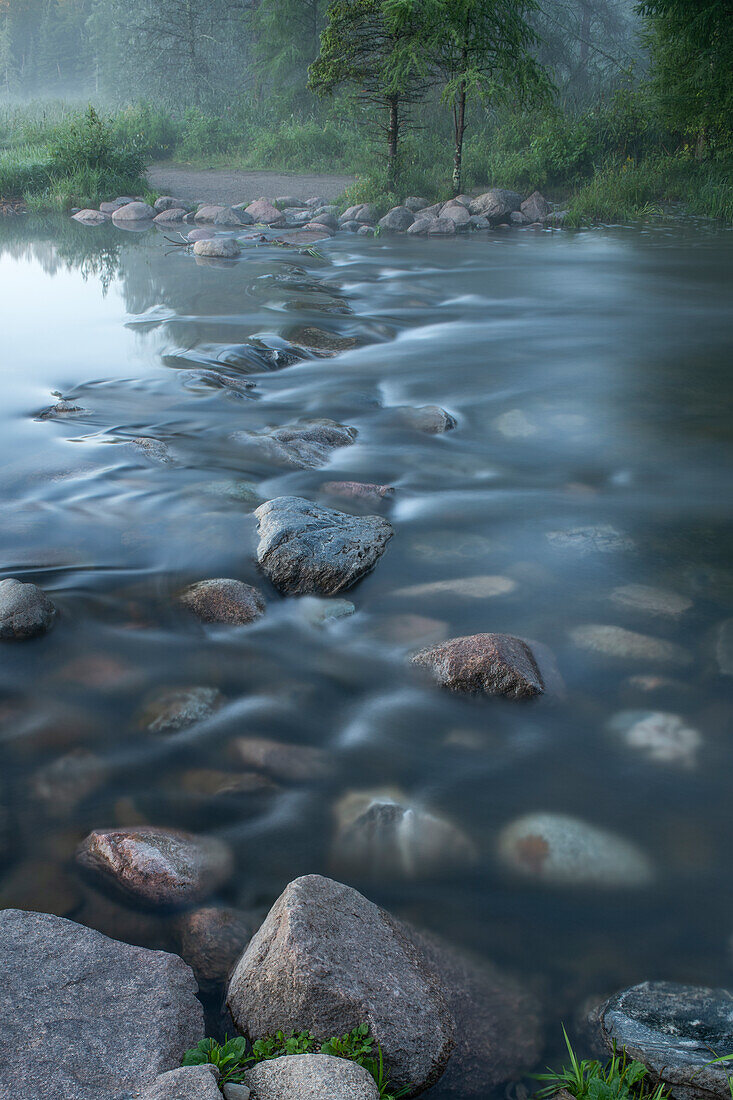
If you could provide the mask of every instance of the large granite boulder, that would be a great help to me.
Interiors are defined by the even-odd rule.
[[[151,221],[155,216],[156,212],[153,207],[146,203],[141,201],[133,201],[115,210],[112,215],[112,220],[115,225],[123,225]]]
[[[218,839],[151,826],[126,829],[93,830],[77,848],[76,859],[79,866],[92,881],[110,889],[124,900],[150,908],[179,908],[193,905],[207,898],[229,877],[232,869],[232,857],[228,846]]]
[[[434,1084],[442,1074],[453,1046],[453,1022],[441,989],[420,955],[393,918],[348,886],[313,874],[290,882],[237,964],[228,989],[227,1002],[237,1028],[252,1039],[283,1029],[310,1030],[320,1041],[367,1023],[383,1054],[387,1074],[394,1089],[406,1087],[413,1096]]]
[[[681,1100],[730,1100],[729,1076],[733,1071],[731,1063],[710,1064],[715,1056],[733,1053],[733,991],[662,982],[647,981],[616,994],[593,1013],[591,1019],[599,1028],[601,1037],[608,1049],[625,1047],[629,1056],[647,1066],[653,1081],[662,1083],[672,1096]]]
[[[493,224],[498,224],[508,221],[512,212],[520,210],[522,199],[521,195],[513,191],[502,189],[491,189],[471,201],[469,209],[471,215],[479,215],[486,218]]]
[[[57,616],[57,608],[39,587],[31,583],[24,583],[14,578],[6,578],[0,582],[0,639],[27,639],[47,632],[53,625]]]
[[[184,1051],[204,1037],[203,1009],[196,997],[196,983],[190,969],[178,956],[118,942],[72,921],[46,914],[11,909],[0,912],[0,1002],[3,1024],[0,1040],[0,1095],[17,1100],[34,1100],[52,1096],[61,1100],[119,1100],[139,1093],[161,1073],[179,1066]]]
[[[304,1054],[285,1056],[261,1062],[246,1073],[245,1080],[257,1100],[334,1100],[379,1100],[379,1092],[374,1079],[368,1071],[356,1063],[346,1059],[323,1054]]]
[[[333,595],[349,589],[372,569],[383,553],[393,533],[392,525],[380,515],[354,516],[314,504],[303,498],[290,496],[276,498],[260,506],[254,513],[258,520],[259,542],[256,557],[263,571],[277,589],[286,594],[312,594]]]
[[[335,449],[352,445],[357,435],[356,429],[326,418],[322,418],[268,429],[259,432],[241,431],[233,434],[232,439],[256,451],[263,459],[304,469],[320,467],[328,461]]]
[[[531,697],[544,693],[545,684],[532,649],[524,640],[508,635],[487,633],[451,639],[413,654],[412,663],[427,669],[439,685],[455,692],[470,694],[500,695],[515,699]]]

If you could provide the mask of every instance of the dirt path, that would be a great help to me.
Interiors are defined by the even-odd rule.
[[[262,196],[272,198],[289,194],[305,200],[313,196],[320,195],[327,199],[336,199],[353,181],[353,177],[330,175],[283,173],[229,169],[193,169],[184,165],[158,164],[148,168],[147,177],[152,188],[162,194],[169,194],[187,201],[203,200],[231,205],[247,200],[251,201]]]

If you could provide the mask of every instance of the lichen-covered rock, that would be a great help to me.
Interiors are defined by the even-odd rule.
[[[215,237],[195,241],[193,245],[193,251],[196,256],[200,257],[226,259],[233,259],[240,255],[240,247],[235,239],[228,237]]]
[[[57,616],[57,608],[39,587],[31,583],[25,583],[11,577],[0,581],[0,639],[8,640],[12,639],[20,640],[34,637],[47,632],[53,625]]]
[[[263,571],[277,589],[288,594],[312,594],[333,595],[349,589],[372,569],[383,553],[393,533],[390,523],[380,516],[354,516],[319,506],[299,497],[279,497],[259,507],[254,513],[258,520],[259,542],[257,550],[257,559]]]
[[[471,201],[469,208],[470,214],[485,217],[493,224],[497,224],[507,221],[512,212],[521,209],[522,197],[518,193],[503,189],[491,189]]]
[[[144,202],[138,201],[133,201],[115,210],[112,215],[112,221],[117,225],[122,225],[130,223],[152,221],[156,213],[153,207]]]
[[[180,602],[202,622],[212,624],[216,623],[240,625],[250,623],[261,617],[265,610],[265,602],[260,592],[254,587],[236,579],[226,578],[218,578],[199,581],[185,588],[178,597]]]
[[[410,658],[414,664],[428,669],[439,685],[458,693],[497,695],[517,699],[535,696],[544,693],[545,684],[533,652],[525,641],[510,635],[487,633],[455,638],[418,652]]]
[[[410,210],[403,206],[399,207],[395,207],[379,220],[378,224],[381,229],[392,232],[404,232],[410,227],[415,219],[414,215]]]
[[[4,1021],[0,1041],[0,1094],[18,1100],[33,1100],[52,1095],[64,1100],[119,1100],[128,1095],[137,1095],[163,1072],[178,1066],[184,1051],[204,1037],[203,1016],[192,971],[178,956],[120,943],[72,921],[46,914],[11,910],[0,912],[0,1004]]]
[[[237,1029],[254,1039],[273,1032],[308,1029],[321,1041],[366,1022],[382,1050],[386,1072],[395,1090],[406,1086],[414,1096],[438,1081],[453,1047],[453,1021],[436,979],[394,920],[352,888],[321,876],[311,875],[290,882],[236,966],[226,999]]]
[[[379,1100],[379,1091],[371,1074],[361,1066],[347,1059],[321,1054],[303,1054],[286,1056],[261,1062],[248,1071],[245,1076],[245,1081],[258,1100],[343,1100]]]
[[[325,464],[336,449],[352,445],[357,435],[356,429],[326,418],[269,428],[259,432],[245,431],[234,433],[232,439],[253,449],[265,459],[305,469],[316,468]]]
[[[77,849],[76,862],[92,881],[103,887],[108,887],[125,900],[153,908],[179,908],[193,905],[206,899],[231,875],[232,857],[229,847],[218,839],[150,826],[136,828],[96,830],[90,833]]]
[[[625,1048],[629,1057],[639,1061],[648,1068],[652,1085],[660,1082],[677,1100],[730,1100],[730,1063],[711,1064],[716,1054],[729,1054],[733,1049],[733,991],[663,982],[644,982],[615,995],[592,1014],[591,1020],[597,1025],[602,1039],[609,1050]]]

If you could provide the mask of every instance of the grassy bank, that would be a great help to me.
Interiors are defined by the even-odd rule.
[[[221,166],[298,172],[327,171],[357,173],[359,181],[347,194],[348,201],[378,201],[387,206],[409,193],[436,199],[450,195],[450,135],[437,129],[407,133],[402,143],[400,195],[385,195],[380,146],[365,136],[356,116],[334,112],[327,117],[269,119],[242,106],[215,117],[193,109],[176,116],[147,104],[137,104],[105,116],[60,102],[0,111],[0,198],[24,197],[30,207],[64,209],[72,205],[88,206],[120,193],[145,193],[143,169],[150,162],[172,158],[195,166]],[[537,189],[569,208],[569,224],[622,223],[681,209],[733,223],[733,158],[728,150],[691,151],[662,128],[651,104],[641,91],[616,95],[609,103],[575,115],[555,108],[532,114],[502,114],[488,118],[466,139],[463,183],[467,190],[501,185],[525,192]]]

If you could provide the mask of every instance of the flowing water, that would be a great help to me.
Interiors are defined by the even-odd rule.
[[[53,632],[32,642],[2,644],[4,856],[0,903],[62,913],[130,938],[145,935],[83,893],[71,864],[76,843],[92,828],[150,823],[224,835],[236,852],[237,872],[217,901],[265,911],[289,879],[308,872],[337,873],[374,900],[523,977],[546,999],[549,1047],[587,1000],[648,977],[724,985],[731,977],[731,682],[732,656],[718,627],[733,614],[729,294],[733,237],[701,226],[571,232],[503,232],[447,241],[337,237],[311,255],[268,245],[252,247],[234,264],[201,263],[160,234],[76,227],[65,221],[0,225],[3,394],[0,473],[2,574],[39,583],[61,610]],[[396,533],[373,573],[348,594],[356,613],[318,625],[312,603],[279,597],[257,572],[254,506],[287,493],[356,512],[321,488],[337,480],[378,482],[396,489],[379,507]],[[497,857],[497,836],[515,818],[541,810],[568,814],[634,842],[654,867],[649,882],[635,887],[539,884],[506,868]],[[565,682],[566,694],[522,703],[444,695],[409,668],[407,653],[439,639],[485,631],[508,632],[549,646]],[[286,468],[230,439],[232,432],[327,416],[358,429],[358,439],[319,470]],[[389,856],[354,866],[335,842],[337,809],[352,792],[383,792],[410,809]],[[226,776],[247,770],[233,755],[233,738],[251,735],[324,748],[334,771],[324,783],[243,778],[240,790],[226,790]],[[262,588],[267,614],[248,628],[204,628],[175,604],[183,585],[207,577],[236,577]],[[166,737],[146,729],[146,709],[162,691],[193,686],[216,688],[224,701],[213,717]],[[682,646],[672,663],[591,652],[572,633],[588,623],[620,627]],[[672,755],[624,740],[613,717],[628,710],[673,713],[698,734]],[[434,436],[407,426],[400,406],[445,407],[457,420],[455,430]],[[417,855],[422,810],[453,825],[425,865]],[[453,591],[408,591],[433,582],[490,576],[503,579]],[[56,390],[85,411],[37,420]],[[667,612],[653,614],[633,584],[666,589]],[[327,354],[308,348],[314,327],[336,339]],[[167,458],[130,444],[137,436],[164,442]]]

